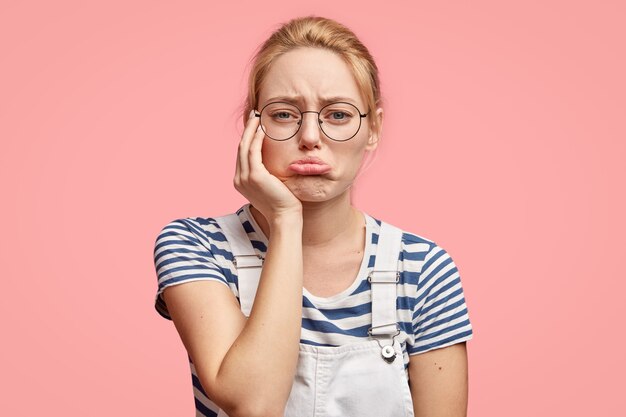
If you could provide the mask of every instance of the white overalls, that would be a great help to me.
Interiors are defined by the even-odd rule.
[[[371,284],[372,304],[372,326],[369,331],[370,338],[366,341],[334,347],[299,344],[299,356],[294,381],[285,411],[285,417],[414,417],[412,399],[403,363],[402,348],[394,336],[399,333],[396,314],[396,285],[399,279],[398,263],[403,231],[382,221],[378,242],[374,268],[367,278]],[[216,218],[231,248],[238,277],[240,305],[245,316],[249,317],[259,281],[263,260],[256,255],[246,232],[236,213]],[[228,416],[221,409],[217,417]]]

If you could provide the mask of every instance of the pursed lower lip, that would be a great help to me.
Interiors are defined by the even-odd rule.
[[[291,163],[288,168],[292,171],[298,174],[303,175],[319,175],[327,173],[331,170],[330,166],[325,164],[309,163]]]

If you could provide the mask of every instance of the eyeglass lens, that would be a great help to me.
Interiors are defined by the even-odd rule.
[[[360,112],[355,106],[348,103],[332,103],[320,109],[319,120],[318,122],[323,132],[330,138],[337,141],[344,141],[349,139],[356,135],[360,127],[361,121]],[[286,140],[294,136],[298,131],[303,121],[302,118],[304,116],[296,106],[285,102],[275,102],[267,105],[261,110],[261,123],[267,136],[275,140]]]

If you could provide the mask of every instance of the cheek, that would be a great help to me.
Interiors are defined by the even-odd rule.
[[[359,154],[355,155],[354,155],[348,160],[347,160],[345,165],[344,166],[343,173],[353,179],[356,175],[358,171],[361,164],[362,158],[363,157]]]
[[[348,183],[354,180],[359,168],[361,160],[358,148],[351,151],[345,149],[340,152],[334,153],[333,164],[334,168],[329,175],[328,178],[333,181],[337,181],[341,183]]]
[[[348,144],[340,150],[342,151],[340,155],[341,159],[341,165],[343,168],[343,172],[355,173],[358,169],[361,163],[365,153],[364,141],[355,141]]]
[[[261,151],[262,158],[262,162],[266,169],[271,173],[275,175],[280,175],[285,174],[281,170],[282,165],[284,165],[284,161],[282,161],[285,157],[281,151],[280,143],[271,143],[269,138],[264,140]]]

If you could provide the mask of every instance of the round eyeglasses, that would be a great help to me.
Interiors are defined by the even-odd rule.
[[[261,126],[265,134],[270,138],[277,141],[288,140],[297,134],[302,125],[304,113],[316,113],[318,124],[321,130],[329,139],[340,142],[349,140],[355,136],[360,129],[362,118],[366,117],[368,113],[362,114],[355,105],[345,102],[336,102],[325,105],[319,112],[311,111],[302,111],[296,106],[290,103],[277,101],[269,103],[263,107],[259,113],[255,112],[255,116],[260,118]]]

